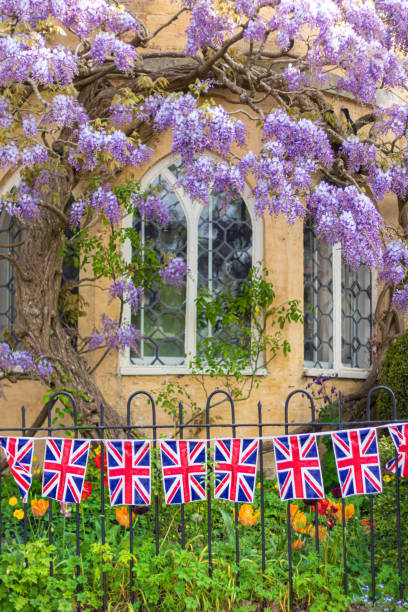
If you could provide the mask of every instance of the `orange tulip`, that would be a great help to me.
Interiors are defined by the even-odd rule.
[[[318,531],[318,537],[319,541],[323,541],[326,535],[326,527],[322,526],[319,526]],[[308,531],[309,534],[311,538],[314,538],[315,536],[316,531],[315,526],[310,525]]]
[[[49,501],[44,499],[34,499],[32,500],[31,501],[31,508],[32,512],[35,517],[44,516],[49,507]]]
[[[301,538],[294,540],[292,543],[292,548],[297,550],[302,548],[303,546],[303,542]]]
[[[238,520],[242,525],[247,526],[251,526],[255,524],[259,518],[260,514],[260,510],[254,513],[253,508],[250,504],[243,504],[240,508],[238,515]]]
[[[306,516],[304,513],[299,510],[298,509],[296,505],[295,508],[297,508],[292,511],[292,504],[290,509],[291,515],[291,523],[294,530],[299,532],[303,532],[303,530],[306,526],[307,521]]]
[[[345,506],[345,519],[347,523],[355,514],[355,509],[354,504],[348,504],[346,505]],[[340,524],[343,522],[342,507],[342,503],[340,502],[335,505],[337,506],[338,511],[337,518]]]
[[[297,504],[290,504],[290,515],[292,516],[298,512],[299,510],[299,508]]]
[[[361,520],[361,524],[367,533],[371,532],[370,531],[371,523],[369,519],[365,518],[364,518],[362,519]],[[373,524],[373,529],[376,529],[376,525],[374,521]]]
[[[120,525],[125,527],[129,527],[130,521],[128,507],[126,506],[121,506],[116,508],[116,518]],[[132,520],[133,520],[135,516],[133,512],[132,513]]]

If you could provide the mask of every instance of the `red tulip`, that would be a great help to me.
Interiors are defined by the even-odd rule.
[[[104,483],[105,487],[109,488],[109,485],[107,476],[104,476]]]
[[[92,483],[85,481],[83,487],[82,491],[81,500],[82,501],[86,500],[91,494],[92,490]]]
[[[96,467],[100,470],[101,466],[101,454],[96,454],[94,459]],[[104,471],[108,470],[107,469],[107,456],[105,452],[104,454]]]
[[[324,516],[328,514],[329,504],[330,503],[329,500],[325,499],[320,500],[319,498],[317,505],[318,509],[318,514]]]

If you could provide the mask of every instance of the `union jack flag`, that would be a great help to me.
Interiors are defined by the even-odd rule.
[[[359,494],[381,493],[382,489],[381,475],[376,432],[376,428],[365,428],[353,430],[337,432],[331,434],[334,450],[339,480],[343,497]]]
[[[221,439],[215,441],[214,449],[215,453],[214,457],[215,461],[215,486],[214,497],[236,502],[253,502],[256,477],[257,460],[259,441],[256,439]]]
[[[176,441],[162,441],[160,444],[161,451],[162,469],[165,497],[166,504],[188,503],[194,501],[206,499],[206,442],[194,441],[174,440]]]
[[[80,503],[88,458],[90,442],[77,440],[56,438],[47,438],[46,445],[43,469],[43,477],[42,496],[51,498],[66,503]]]
[[[150,441],[128,440],[110,440],[105,442],[107,453],[107,474],[109,485],[110,500],[112,506],[125,504],[128,505],[149,505],[151,496]]]
[[[33,450],[34,442],[32,438],[0,437],[0,447],[4,450],[9,467],[19,489],[23,502],[27,502],[28,494],[32,480],[32,468]]]
[[[273,438],[277,476],[281,500],[300,499],[315,499],[324,498],[324,493],[322,476],[316,440],[316,436],[312,434],[299,434],[301,435],[281,436]]]
[[[408,425],[404,424],[400,424],[402,425],[388,426],[389,432],[395,445],[397,452],[397,461],[395,457],[386,463],[386,469],[387,469],[394,473],[396,472],[396,463],[398,468],[398,475],[401,477],[408,478]]]

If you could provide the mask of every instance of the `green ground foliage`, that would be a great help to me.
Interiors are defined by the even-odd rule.
[[[266,569],[262,573],[260,500],[261,490],[258,485],[253,506],[239,506],[238,525],[240,554],[239,575],[235,559],[235,534],[234,505],[220,500],[212,500],[212,541],[213,575],[208,574],[207,502],[185,505],[185,550],[181,544],[181,507],[166,507],[163,502],[161,481],[156,472],[154,490],[159,496],[159,519],[160,541],[159,555],[155,555],[154,508],[133,517],[133,555],[129,546],[129,514],[126,508],[111,508],[105,488],[105,513],[106,543],[102,544],[102,520],[100,506],[100,476],[92,450],[86,479],[93,484],[92,494],[79,505],[80,556],[76,556],[76,507],[62,508],[52,501],[52,544],[49,544],[48,510],[38,505],[41,487],[40,473],[35,476],[27,508],[28,544],[23,544],[23,506],[13,481],[8,477],[2,479],[2,553],[0,557],[0,610],[28,612],[69,612],[78,609],[90,612],[100,610],[103,602],[102,577],[104,571],[106,576],[108,610],[115,611],[243,610],[250,611],[265,609],[284,612],[288,609],[288,561],[286,519],[286,503],[280,502],[275,480],[264,480]],[[395,496],[395,476],[386,475],[383,494],[374,498],[375,551],[377,602],[370,603],[370,536],[368,495],[346,499],[346,533],[348,571],[348,597],[343,592],[343,526],[335,503],[341,501],[329,495],[331,502],[321,504],[319,520],[319,551],[313,532],[314,515],[312,507],[299,501],[291,505],[293,574],[295,609],[332,612],[378,610],[391,611],[404,609],[405,603],[400,601],[397,567]],[[408,482],[400,480],[401,522],[404,582],[408,577],[407,553],[408,547],[407,511],[408,505]],[[390,443],[384,438],[380,445],[384,462],[393,453]],[[130,604],[130,571],[132,570],[135,605]],[[53,577],[48,576],[50,560],[53,565]],[[42,515],[34,516],[32,508],[39,510]]]

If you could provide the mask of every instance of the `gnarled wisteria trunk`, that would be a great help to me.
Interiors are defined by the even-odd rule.
[[[58,304],[61,287],[65,238],[63,223],[53,212],[48,211],[35,223],[31,224],[26,233],[24,242],[19,253],[18,268],[15,272],[16,316],[14,331],[24,348],[34,354],[50,360],[53,364],[53,372],[50,384],[51,389],[69,387],[79,391],[75,398],[80,414],[81,424],[94,426],[99,425],[100,405],[104,403],[104,420],[106,426],[119,426],[123,424],[123,420],[115,409],[107,403],[91,375],[89,363],[74,349],[71,337],[62,324]],[[44,406],[32,426],[39,426],[44,420],[47,414],[47,406]],[[114,433],[120,438],[123,434],[123,430],[119,430]],[[87,435],[96,436],[95,430]],[[84,395],[88,397],[89,401],[83,400]]]

